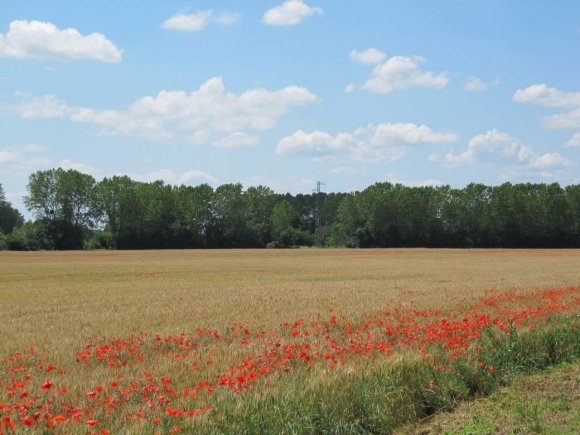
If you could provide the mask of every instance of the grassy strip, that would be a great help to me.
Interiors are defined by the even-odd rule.
[[[509,335],[496,334],[490,327],[475,346],[462,355],[452,357],[443,349],[435,349],[429,358],[410,355],[388,362],[376,360],[370,363],[349,367],[325,376],[307,371],[278,387],[247,392],[242,400],[232,400],[226,396],[217,397],[211,417],[203,423],[203,430],[218,433],[388,433],[403,425],[415,423],[441,410],[453,409],[460,402],[492,393],[499,387],[508,384],[518,375],[537,371],[562,362],[574,361],[580,354],[577,344],[580,340],[580,322],[577,316],[561,316],[550,320],[548,324],[536,329],[518,330],[512,329]]]
[[[573,363],[564,363],[534,375],[523,375],[516,378],[510,386],[501,388],[486,398],[463,403],[450,413],[440,413],[420,424],[404,426],[396,430],[396,433],[407,434],[501,434],[524,433],[568,434],[577,433],[580,429],[580,360]]]

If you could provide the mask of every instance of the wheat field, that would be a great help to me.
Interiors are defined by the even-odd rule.
[[[198,329],[216,337],[231,333],[233,324],[253,337],[279,334],[280,325],[302,319],[307,321],[330,316],[356,320],[389,306],[412,310],[443,310],[468,306],[491,290],[529,292],[539,289],[577,287],[580,283],[580,250],[455,250],[409,249],[356,250],[336,249],[298,249],[291,250],[102,251],[66,252],[0,253],[0,315],[2,327],[0,354],[4,360],[9,355],[25,355],[32,348],[44,355],[37,381],[44,380],[44,369],[50,364],[62,369],[62,385],[65,380],[72,401],[83,402],[98,386],[111,384],[113,374],[129,379],[142,377],[144,367],[149,379],[171,377],[171,385],[188,386],[213,377],[257,352],[257,344],[249,342],[240,348],[240,341],[196,344],[195,369],[174,359],[145,354],[143,365],[120,367],[114,372],[96,360],[87,365],[78,354],[90,343],[109,343],[113,339],[140,336],[177,337],[181,334],[190,335]],[[328,384],[333,379],[315,367],[316,376],[294,378],[289,384],[281,382],[278,389],[300,388],[300,382]],[[138,424],[111,418],[107,422],[112,429]],[[92,409],[87,416],[89,424],[106,420],[105,414],[94,419]],[[212,402],[215,407],[232,398],[223,394]],[[171,402],[184,408],[189,404],[187,397]],[[133,404],[130,412],[141,413],[140,404]],[[174,419],[171,407],[164,412],[169,420]],[[165,420],[165,429],[180,428]],[[59,377],[49,380],[58,385]]]
[[[348,315],[357,315],[393,301],[413,301],[419,306],[442,307],[458,298],[469,299],[490,288],[499,290],[559,287],[580,284],[580,250],[438,250],[416,249],[354,250],[331,249],[327,250],[304,249],[300,250],[241,250],[66,252],[0,253],[0,315],[3,333],[0,337],[0,352],[5,353],[26,345],[64,349],[95,335],[125,335],[145,330],[169,334],[188,326],[215,328],[237,322],[250,322],[258,328],[333,309]]]

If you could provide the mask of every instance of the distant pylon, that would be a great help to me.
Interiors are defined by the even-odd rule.
[[[315,246],[320,247],[322,246],[322,239],[320,219],[320,199],[321,187],[326,185],[322,181],[317,181],[316,188],[312,191],[316,194],[315,199],[315,209],[314,213],[315,233]]]

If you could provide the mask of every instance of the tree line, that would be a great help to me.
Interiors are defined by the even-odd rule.
[[[252,248],[308,246],[385,247],[580,247],[580,184],[562,187],[558,184],[528,183],[493,186],[472,183],[460,190],[448,186],[430,187],[411,187],[385,182],[375,183],[362,191],[347,193],[279,194],[264,186],[243,188],[241,184],[224,184],[214,188],[206,184],[195,186],[171,185],[158,181],[148,183],[135,181],[126,176],[107,177],[97,182],[91,175],[59,168],[34,173],[30,176],[24,203],[35,219],[25,222],[21,214],[8,203],[0,184],[0,248],[16,250],[195,248]]]

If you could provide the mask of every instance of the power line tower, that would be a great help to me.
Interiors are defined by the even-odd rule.
[[[315,246],[320,247],[322,246],[322,239],[320,219],[320,199],[321,187],[326,185],[322,181],[317,181],[316,189],[312,192],[316,194],[315,199],[314,224],[315,222]]]

